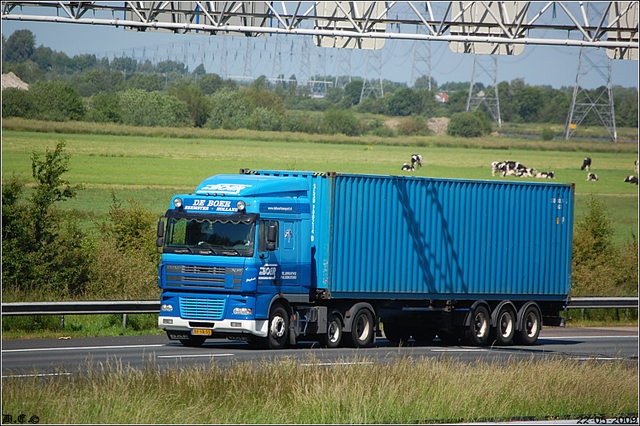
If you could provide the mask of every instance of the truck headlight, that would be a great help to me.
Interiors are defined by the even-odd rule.
[[[244,211],[246,208],[246,203],[244,201],[240,200],[237,203],[237,210],[240,212]]]
[[[170,312],[174,311],[173,310],[173,306],[170,304],[162,304],[161,307],[161,311]]]
[[[251,315],[252,311],[252,309],[250,308],[243,308],[237,307],[233,309],[232,313],[235,315]]]
[[[173,201],[174,206],[177,208],[181,208],[183,204],[183,202],[181,198],[175,198]]]

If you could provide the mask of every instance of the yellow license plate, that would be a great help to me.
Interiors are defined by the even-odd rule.
[[[210,336],[212,334],[212,330],[206,329],[192,329],[192,334],[195,335],[206,335]]]

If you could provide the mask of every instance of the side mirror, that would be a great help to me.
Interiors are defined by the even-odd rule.
[[[157,229],[157,237],[159,238],[163,238],[164,236],[164,223],[162,219],[161,218],[158,222]]]
[[[276,249],[277,237],[277,233],[278,229],[275,225],[271,225],[268,227],[267,234],[266,248],[268,251],[272,251]]]
[[[156,246],[159,248],[161,248],[162,247],[164,243],[164,239],[162,238],[157,238],[156,242]]]

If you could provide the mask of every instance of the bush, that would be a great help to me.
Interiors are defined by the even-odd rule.
[[[450,120],[447,129],[447,135],[469,138],[472,137],[479,137],[483,135],[483,125],[480,119],[475,115],[468,113],[455,113]]]
[[[247,128],[252,130],[265,131],[280,131],[282,128],[282,124],[284,120],[284,116],[274,111],[260,107],[254,110],[247,122]]]
[[[543,128],[540,134],[541,138],[546,141],[552,140],[555,135],[555,132],[549,128],[548,127],[544,127],[546,128]]]
[[[319,120],[309,116],[308,113],[296,111],[290,111],[285,117],[282,126],[282,131],[297,132],[302,132],[312,134],[319,133],[320,129],[320,124]]]
[[[32,84],[29,89],[32,97],[35,108],[35,113],[33,118],[49,121],[57,121],[80,120],[84,118],[86,111],[85,105],[77,91],[68,83],[52,81],[39,81]]]
[[[9,88],[2,91],[2,118],[16,117],[27,118],[31,118],[35,112],[35,107],[33,99],[30,92],[26,90],[14,88]]]
[[[620,248],[615,246],[612,241],[614,230],[608,218],[607,210],[602,202],[592,195],[588,201],[588,211],[584,218],[576,224],[573,244],[572,275],[573,280],[572,293],[576,296],[608,296],[612,297],[637,296],[638,268],[638,244],[636,236]]]
[[[250,114],[248,100],[239,92],[222,89],[213,94],[210,98],[212,105],[209,118],[206,123],[205,127],[212,129],[225,128],[223,129],[235,130],[241,128],[246,128],[248,118]]]
[[[331,134],[341,133],[348,136],[359,136],[362,132],[362,126],[357,117],[349,110],[329,109],[324,113],[323,120],[321,127],[324,133]]]
[[[118,94],[102,92],[92,97],[90,108],[85,119],[91,122],[104,122],[121,123],[123,122],[122,111],[119,101]]]
[[[408,117],[401,120],[396,128],[397,133],[404,136],[427,136],[432,133],[428,126],[428,121],[421,117]]]
[[[122,112],[123,123],[136,126],[154,126],[173,127],[186,126],[190,125],[189,113],[187,103],[179,100],[172,96],[165,95],[160,92],[147,92],[141,89],[128,89],[130,90],[118,93],[118,99]]]

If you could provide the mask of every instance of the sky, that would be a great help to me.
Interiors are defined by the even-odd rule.
[[[452,52],[446,42],[418,42],[407,40],[386,40],[384,47],[379,51],[325,48],[316,47],[309,36],[284,35],[250,38],[239,36],[218,36],[127,31],[122,28],[73,24],[7,21],[2,20],[2,33],[7,39],[15,30],[28,29],[36,36],[36,46],[42,45],[71,56],[81,54],[94,54],[99,58],[130,57],[155,63],[168,59],[185,62],[191,72],[200,64],[204,65],[206,72],[219,74],[223,77],[236,77],[248,75],[256,78],[260,76],[275,77],[280,73],[289,78],[293,73],[300,80],[304,79],[305,70],[311,70],[311,74],[328,75],[350,75],[354,78],[384,79],[409,85],[421,74],[428,74],[427,58],[431,57],[431,75],[439,85],[449,82],[471,82],[475,55]],[[540,46],[527,45],[519,56],[497,56],[497,82],[521,79],[528,85],[547,85],[556,89],[575,86],[580,54],[580,47]],[[638,87],[638,61],[612,60],[612,84],[624,87]],[[607,81],[596,69],[585,65],[580,74],[580,87],[591,89],[606,85]],[[487,72],[476,72],[475,80],[487,85],[493,85],[493,73],[489,55],[477,55]],[[592,62],[606,66],[606,52],[602,49],[585,49]],[[280,61],[276,60],[276,48],[280,51]]]

